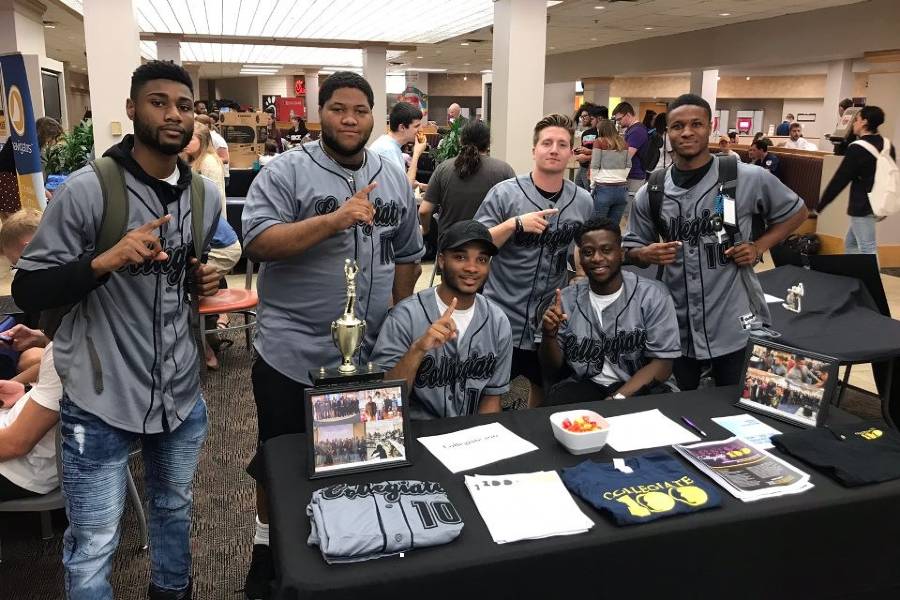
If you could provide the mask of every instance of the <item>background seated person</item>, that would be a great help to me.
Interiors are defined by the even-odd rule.
[[[671,380],[673,359],[681,356],[679,328],[673,301],[668,290],[659,282],[621,270],[623,254],[620,226],[606,218],[587,221],[576,236],[580,264],[587,277],[557,293],[555,301],[544,313],[542,325],[543,335],[539,356],[546,381],[550,384],[557,382],[551,389],[545,405],[581,402],[674,390]]]
[[[748,155],[752,164],[763,167],[778,178],[779,176],[779,169],[780,159],[774,154],[768,153],[769,144],[766,138],[762,138],[753,142],[748,149]]]
[[[49,341],[43,332],[20,323],[3,333],[12,340],[10,342],[0,341],[14,350],[20,353],[14,380],[23,383],[34,383],[37,379],[43,348]],[[7,218],[0,230],[0,251],[14,268],[24,250],[33,237],[41,221],[42,212],[32,209],[24,209],[16,212]]]
[[[16,499],[45,494],[59,486],[56,462],[56,445],[54,428],[59,419],[59,402],[62,395],[62,384],[55,370],[52,353],[52,343],[43,349],[39,381],[27,394],[22,383],[10,381],[0,381],[0,484],[0,501]]]
[[[373,361],[389,369],[385,379],[405,379],[411,392],[410,417],[418,420],[496,412],[501,410],[500,396],[508,391],[512,352],[512,340],[509,322],[501,308],[477,292],[489,275],[491,258],[497,251],[487,227],[476,221],[468,220],[455,223],[443,233],[437,262],[442,274],[442,282],[437,287],[424,290],[394,306],[382,327],[373,352]]]
[[[791,123],[789,133],[790,139],[785,142],[784,147],[790,149],[794,149],[810,151],[818,151],[818,147],[816,145],[802,137],[802,127],[800,123],[796,122]]]

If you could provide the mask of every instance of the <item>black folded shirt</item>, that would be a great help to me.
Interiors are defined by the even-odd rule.
[[[800,459],[834,478],[847,487],[853,487],[900,478],[900,434],[881,421],[870,421],[857,424],[805,430],[773,436],[771,441],[778,449]]]

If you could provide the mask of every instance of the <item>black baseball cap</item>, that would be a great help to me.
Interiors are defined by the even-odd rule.
[[[440,251],[458,248],[470,242],[476,241],[481,242],[487,247],[488,253],[492,256],[498,254],[498,248],[494,243],[487,227],[483,224],[474,220],[464,220],[453,224],[441,234],[440,245]]]

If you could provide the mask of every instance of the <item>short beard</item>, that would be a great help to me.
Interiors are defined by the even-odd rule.
[[[333,153],[342,157],[349,158],[353,157],[359,153],[365,146],[369,139],[371,132],[361,137],[359,143],[354,147],[350,149],[345,148],[340,145],[335,137],[331,135],[331,132],[324,128],[322,130],[322,141]]]
[[[134,125],[135,136],[142,144],[162,154],[169,156],[177,155],[186,147],[193,136],[193,124],[189,129],[185,129],[181,142],[172,144],[160,142],[160,128],[155,129],[143,122],[135,111]]]

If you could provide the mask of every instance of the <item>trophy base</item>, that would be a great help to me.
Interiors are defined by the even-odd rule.
[[[330,368],[310,369],[309,375],[314,387],[316,387],[357,383],[384,380],[385,372],[378,364],[370,363],[371,364],[358,366],[357,370],[352,373],[344,373],[340,371],[339,367]]]

